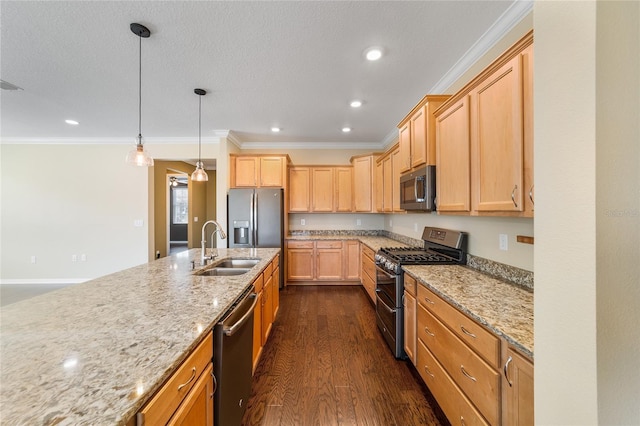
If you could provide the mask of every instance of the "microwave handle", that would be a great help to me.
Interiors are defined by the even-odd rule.
[[[418,202],[424,202],[425,200],[425,196],[424,191],[425,193],[426,177],[424,176],[417,176],[414,182],[414,189],[415,201]],[[418,185],[421,180],[423,182],[422,186],[423,190],[423,194],[419,198],[418,191]]]

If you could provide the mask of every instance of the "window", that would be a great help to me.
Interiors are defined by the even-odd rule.
[[[172,224],[188,224],[188,187],[172,187]]]

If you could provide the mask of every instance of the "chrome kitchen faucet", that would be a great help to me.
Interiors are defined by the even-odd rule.
[[[219,223],[214,220],[209,220],[203,224],[202,228],[201,243],[201,264],[204,266],[207,260],[213,260],[217,256],[213,252],[213,237],[217,231],[219,232],[222,239],[226,239],[226,234],[222,228]],[[206,256],[206,243],[205,230],[208,224],[213,224],[217,227],[211,235],[212,245],[212,253],[210,256]]]

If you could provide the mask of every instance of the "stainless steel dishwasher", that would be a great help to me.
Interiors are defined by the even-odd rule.
[[[217,380],[217,388],[214,399],[214,426],[229,426],[240,425],[246,408],[246,404],[250,395],[252,378],[252,356],[254,308],[257,302],[257,297],[252,287],[232,308],[230,313],[214,326],[214,373]]]

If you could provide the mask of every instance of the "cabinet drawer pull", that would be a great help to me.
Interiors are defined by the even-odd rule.
[[[425,372],[430,376],[435,379],[434,373],[433,375],[425,364],[424,368]]]
[[[428,298],[426,297],[424,297],[424,300],[429,304],[434,305],[435,303]]]
[[[196,374],[196,367],[193,367],[191,377],[184,383],[178,386],[177,390],[178,392],[183,388],[186,386],[195,378]]]
[[[475,382],[477,382],[477,379],[466,372],[463,365],[461,365],[461,371],[466,377]]]
[[[461,426],[465,426],[466,424],[466,423],[463,416],[460,417],[460,422]]]
[[[511,356],[509,356],[504,366],[504,375],[506,379],[509,386],[511,387],[513,386],[512,382],[509,378],[508,373],[508,367],[509,365],[512,361],[513,360]]]
[[[428,328],[428,327],[425,326],[424,329],[426,333],[433,337],[435,337],[435,334],[431,332]]]
[[[464,326],[460,326],[461,329],[463,333],[475,339],[477,336],[471,332],[464,328]]]
[[[512,189],[511,198],[513,203],[516,209],[518,206],[515,200],[515,192],[517,189],[518,188],[517,183],[514,187],[513,191]]]

